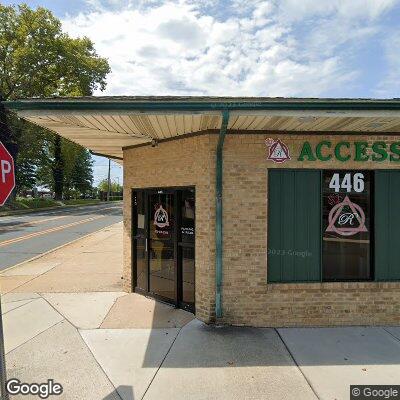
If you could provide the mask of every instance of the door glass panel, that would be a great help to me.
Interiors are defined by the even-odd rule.
[[[193,189],[191,190],[182,190],[181,215],[181,241],[184,242],[194,243],[195,239],[195,194]]]
[[[184,307],[194,311],[195,293],[195,193],[194,189],[186,189],[181,191],[180,202],[180,206],[179,204],[181,225],[180,232],[180,261],[182,282],[181,289],[181,299],[184,304]]]
[[[371,189],[371,175],[369,171],[323,171],[323,280],[362,280],[371,278],[370,257],[371,203],[370,199]]]
[[[163,297],[174,300],[175,298],[175,275],[174,242],[175,223],[174,212],[174,195],[169,193],[158,193],[150,195],[149,209],[150,217],[149,229],[150,233],[149,249],[150,277],[150,292]]]
[[[194,306],[195,296],[194,287],[195,289],[195,266],[194,247],[182,247],[182,300],[184,303],[188,303],[188,305]]]
[[[146,238],[145,215],[145,195],[144,191],[138,191],[133,194],[134,208],[134,225],[134,233],[133,231],[135,255],[136,257],[137,282],[136,286],[141,289],[147,291],[147,271],[146,246]]]

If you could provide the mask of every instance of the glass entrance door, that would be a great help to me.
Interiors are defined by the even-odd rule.
[[[132,280],[135,291],[145,293],[174,304],[180,307],[194,312],[195,300],[195,190],[191,188],[180,188],[178,189],[156,189],[134,190],[132,196],[132,218],[133,240],[132,246],[133,266]]]
[[[149,292],[155,295],[172,301],[176,301],[176,273],[175,250],[175,228],[176,224],[174,208],[175,208],[175,194],[162,191],[156,193],[149,193],[149,239],[148,243],[149,259]]]
[[[181,307],[190,311],[194,311],[195,297],[195,197],[194,188],[180,191],[178,200],[180,215],[180,227],[178,247],[178,253],[182,284],[180,297],[181,301]]]

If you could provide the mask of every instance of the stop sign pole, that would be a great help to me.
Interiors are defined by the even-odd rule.
[[[2,143],[0,141],[0,206],[4,205],[4,204],[12,192],[15,186],[15,179],[14,162],[13,158]],[[0,380],[1,400],[8,400],[9,397],[6,388],[6,380],[7,382],[6,373],[5,352],[4,339],[1,306],[1,297],[0,300]]]

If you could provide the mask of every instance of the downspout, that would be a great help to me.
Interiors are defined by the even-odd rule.
[[[223,147],[229,119],[229,111],[225,109],[222,113],[222,122],[219,135],[216,156],[216,224],[215,228],[216,236],[216,263],[215,265],[216,269],[215,273],[216,277],[215,308],[216,314],[216,318],[222,318],[222,280],[223,258],[223,222],[222,197],[223,175]]]

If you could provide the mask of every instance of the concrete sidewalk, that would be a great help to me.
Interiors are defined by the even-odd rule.
[[[349,385],[371,380],[375,383],[395,383],[400,375],[400,332],[394,328],[389,331],[382,328],[286,329],[281,330],[237,327],[210,327],[196,320],[192,314],[142,296],[122,292],[122,224],[116,224],[37,259],[8,270],[0,275],[8,375],[24,382],[44,382],[51,378],[63,385],[64,391],[60,399],[98,400],[102,399],[145,400],[278,399],[349,399]],[[21,399],[38,399],[38,397],[14,396]]]

